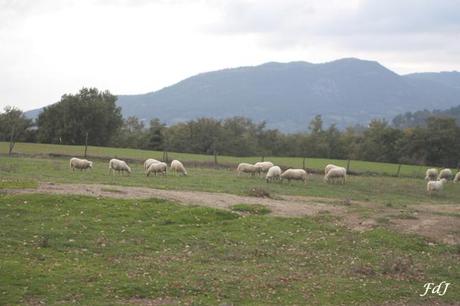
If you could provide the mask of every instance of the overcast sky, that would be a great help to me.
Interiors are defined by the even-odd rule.
[[[302,60],[317,63],[348,57],[376,60],[393,71],[402,74],[410,72],[460,70],[460,0],[277,0],[150,0],[0,0],[0,108],[10,104],[26,110],[57,102],[63,93],[76,93],[83,85],[109,90],[115,94],[134,94],[157,90],[197,73],[225,68],[259,64],[269,61],[289,62]]]

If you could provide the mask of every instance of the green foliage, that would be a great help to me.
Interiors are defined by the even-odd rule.
[[[342,132],[333,125],[324,130],[322,119],[318,114],[310,124],[310,133],[283,134],[277,130],[267,129],[264,122],[257,124],[248,118],[236,117],[220,120],[209,118],[202,118],[172,125],[167,127],[158,120],[152,121],[147,129],[137,118],[129,117],[120,132],[114,140],[113,145],[123,147],[164,150],[176,152],[241,156],[286,156],[309,157],[324,157],[334,159],[351,159],[395,163],[429,164],[447,167],[456,167],[459,161],[458,157],[460,129],[451,118],[428,118],[427,127],[420,127],[413,129],[401,130],[393,127],[384,120],[373,120],[368,127],[363,129],[349,128]]]
[[[460,104],[459,106],[453,107],[446,110],[436,110],[430,111],[425,109],[425,110],[413,112],[408,112],[397,116],[392,120],[392,124],[396,127],[401,129],[419,127],[426,127],[428,118],[432,117],[443,118],[454,118],[459,126],[460,124]]]
[[[28,141],[33,140],[32,132],[27,130],[32,125],[32,120],[25,117],[24,113],[20,110],[14,107],[8,106],[4,108],[4,112],[0,114],[0,141],[9,141],[12,137],[16,141]]]
[[[95,88],[82,88],[79,93],[75,95],[69,94],[63,95],[59,102],[45,108],[38,118],[37,124],[39,129],[38,138],[39,142],[70,144],[84,144],[86,135],[88,132],[88,143],[94,145],[107,145],[113,135],[117,134],[122,122],[121,109],[115,105],[116,97],[107,91],[101,92]]]

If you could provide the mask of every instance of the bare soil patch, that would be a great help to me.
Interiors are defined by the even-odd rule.
[[[313,216],[327,213],[332,216],[338,217],[338,223],[354,230],[365,231],[378,226],[385,226],[400,231],[421,235],[433,241],[451,244],[460,244],[460,205],[450,204],[431,204],[415,203],[403,209],[387,207],[383,204],[334,199],[298,196],[278,196],[274,198],[241,196],[232,194],[195,191],[164,190],[141,187],[132,187],[97,184],[60,184],[41,182],[37,189],[4,190],[3,192],[14,194],[37,193],[90,196],[126,199],[137,199],[160,198],[184,204],[190,204],[230,210],[234,204],[260,204],[270,209],[273,216],[290,217]],[[381,220],[388,221],[384,225]]]

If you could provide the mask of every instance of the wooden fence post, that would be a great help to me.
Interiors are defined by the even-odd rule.
[[[88,132],[86,132],[85,139],[85,147],[84,156],[86,159],[87,155],[88,141]]]
[[[214,165],[217,166],[218,164],[217,156],[217,152],[215,150],[214,153]]]
[[[348,159],[346,168],[347,170],[347,174],[350,170],[350,159]]]
[[[306,157],[303,157],[303,164],[302,169],[304,169],[305,171],[306,167]]]
[[[401,167],[403,165],[399,164],[398,169],[396,175],[398,177],[400,177],[400,173]]]
[[[9,149],[8,155],[11,156],[15,145],[15,126],[13,125],[11,134],[10,138]]]

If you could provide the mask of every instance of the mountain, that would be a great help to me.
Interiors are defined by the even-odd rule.
[[[406,75],[407,78],[411,78],[423,80],[427,80],[434,81],[447,86],[458,88],[460,88],[460,72],[454,71],[449,72],[429,73],[415,73]]]
[[[326,63],[316,64],[305,62],[294,62],[284,63],[270,62],[258,66],[227,69],[199,74],[157,91],[138,95],[118,95],[118,105],[122,107],[123,116],[135,116],[146,120],[157,117],[169,124],[192,119],[203,116],[219,118],[223,118],[240,115],[259,121],[265,120],[270,127],[278,128],[284,131],[297,131],[306,129],[310,120],[317,114],[321,114],[326,124],[335,123],[340,127],[359,123],[364,124],[373,118],[385,118],[390,119],[401,113],[422,109],[447,108],[460,104],[460,84],[454,80],[445,81],[436,74],[414,74],[403,76],[393,72],[374,61],[368,61],[352,58],[347,58]]]

